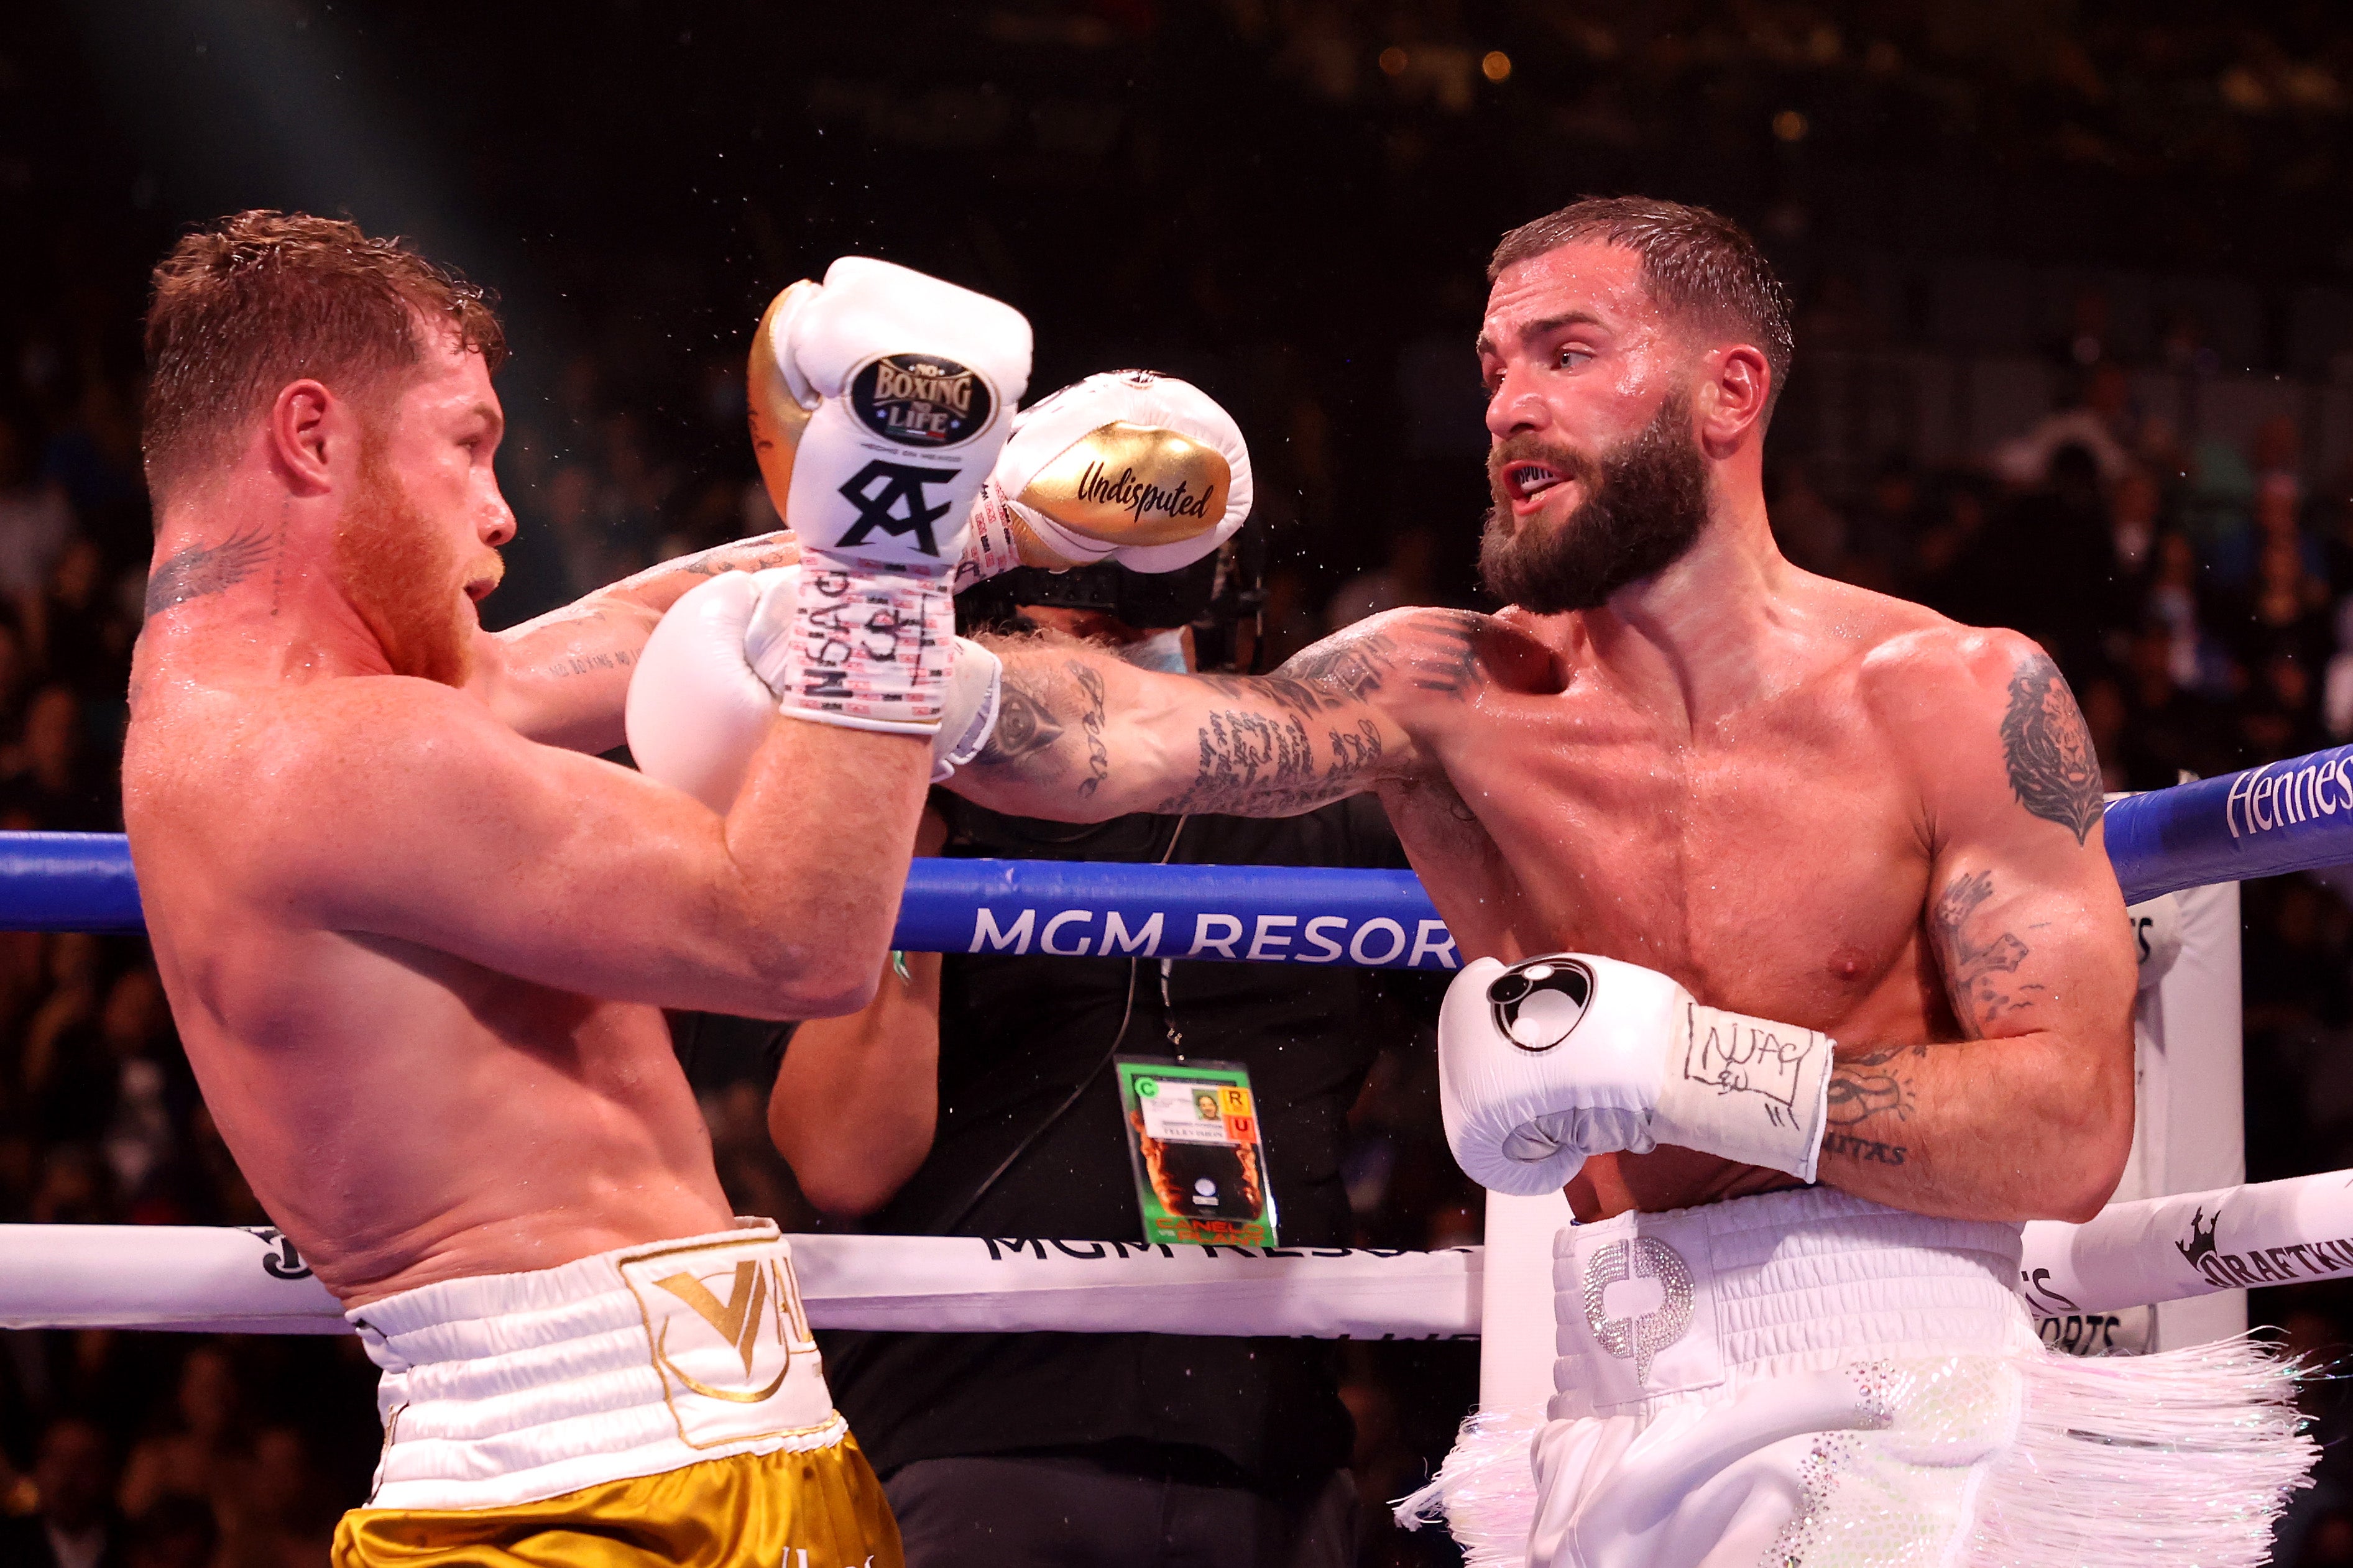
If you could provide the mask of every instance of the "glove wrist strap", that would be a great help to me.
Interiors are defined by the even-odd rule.
[[[1834,1040],[1819,1032],[1704,1005],[1685,997],[1670,1039],[1663,1080],[1651,1130],[1657,1142],[1713,1152],[1738,1162],[1781,1170],[1810,1183],[1814,1179],[1825,1123]]]
[[[1025,564],[1019,553],[1013,507],[993,480],[984,483],[970,511],[971,533],[955,573],[955,586],[957,591]]]
[[[921,574],[820,550],[804,551],[799,589],[777,689],[781,712],[789,717],[880,732],[933,736],[940,728],[947,683],[955,656],[953,603],[945,573]]]
[[[954,638],[954,664],[949,689],[949,700],[941,725],[932,741],[934,760],[932,784],[943,784],[980,753],[993,733],[1002,704],[1002,661],[987,647],[961,637]]]

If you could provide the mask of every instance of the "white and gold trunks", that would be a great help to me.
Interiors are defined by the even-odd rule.
[[[1527,1568],[2093,1568],[2161,1561],[2253,1566],[2268,1560],[2271,1521],[2316,1455],[2297,1428],[2293,1371],[2244,1340],[2144,1358],[2074,1359],[2047,1352],[2016,1292],[2020,1226],[1936,1219],[1815,1187],[1562,1229],[1555,1241],[1556,1391],[1531,1445],[1534,1507],[1524,1535]],[[1475,1420],[1447,1471],[1478,1479],[1492,1514],[1498,1468],[1474,1453]],[[1491,1549],[1472,1562],[1511,1562],[1518,1553]],[[1434,1489],[1453,1502],[1446,1471]]]
[[[392,1296],[348,1314],[378,1367],[385,1442],[369,1502],[347,1517],[337,1539],[337,1563],[471,1562],[486,1547],[514,1563],[784,1563],[797,1568],[884,1568],[898,1562],[898,1541],[879,1488],[830,1400],[795,1282],[788,1244],[765,1221],[730,1232],[628,1247],[540,1271],[453,1279]]]

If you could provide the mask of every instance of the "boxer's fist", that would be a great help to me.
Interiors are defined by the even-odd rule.
[[[1450,1146],[1465,1173],[1492,1190],[1532,1195],[1558,1189],[1591,1153],[1647,1152],[1662,1142],[1813,1178],[1824,1122],[1834,1042],[1820,1033],[1701,1005],[1671,978],[1639,966],[1594,955],[1555,954],[1507,965],[1489,957],[1470,963],[1448,988],[1439,1028],[1442,1115]]]
[[[631,753],[645,775],[691,795],[722,815],[731,809],[751,762],[780,705],[774,684],[790,679],[791,635],[800,587],[797,565],[754,573],[725,572],[681,596],[658,624],[635,666],[625,708],[625,731]],[[944,782],[979,752],[994,730],[1001,688],[1001,662],[988,649],[957,637],[946,683],[942,723],[932,740],[934,783]]]
[[[1021,412],[974,510],[973,535],[957,574],[958,587],[1021,565],[1058,570],[1112,560],[1138,572],[1164,574],[1189,564],[1213,551],[1243,524],[1253,501],[1249,450],[1238,426],[1220,405],[1187,382],[1145,370],[1090,375]]]
[[[993,731],[999,707],[1002,665],[995,653],[967,639],[951,637],[937,651],[936,660],[944,670],[938,726],[929,732],[933,759],[931,783],[943,783],[980,751]],[[784,712],[796,712],[796,693],[810,678],[799,654],[809,620],[805,615],[807,598],[827,591],[823,577],[813,585],[797,567],[787,567],[776,590],[762,595],[740,627],[739,659],[772,691]],[[706,592],[708,584],[685,597]]]
[[[730,809],[752,758],[777,713],[777,699],[746,658],[746,633],[764,599],[777,595],[789,605],[798,568],[789,566],[755,573],[724,572],[678,598],[654,628],[633,670],[625,705],[625,734],[634,760],[645,776],[684,791],[723,815]]]
[[[772,499],[806,549],[839,553],[872,569],[940,577],[954,567],[965,546],[968,512],[1009,431],[1013,411],[1028,383],[1031,345],[1029,326],[1018,311],[994,300],[890,263],[851,256],[834,262],[822,283],[797,282],[773,300],[755,334],[749,368],[749,406],[754,442]]]

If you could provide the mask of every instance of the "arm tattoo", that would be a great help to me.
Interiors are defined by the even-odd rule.
[[[1328,639],[1296,654],[1260,686],[1294,689],[1316,703],[1335,702],[1317,689],[1325,687],[1352,698],[1361,698],[1380,689],[1384,665],[1397,650],[1393,638],[1377,632],[1348,639]]]
[[[1197,732],[1200,758],[1194,784],[1159,805],[1161,812],[1247,812],[1253,806],[1262,810],[1307,809],[1327,798],[1313,787],[1315,775],[1308,731],[1297,715],[1277,719],[1243,710],[1224,710],[1210,713]]]
[[[1991,897],[1991,872],[1986,869],[1956,879],[1940,893],[1929,915],[1931,931],[1944,971],[1947,990],[1957,1020],[1972,1038],[1982,1037],[1986,1028],[2014,1012],[2032,1007],[2044,986],[2017,982],[2016,973],[2031,951],[2013,933],[2006,931],[1986,942],[1974,939],[1964,929],[1976,911]]]
[[[1296,654],[1271,677],[1249,683],[1257,691],[1277,684],[1295,689],[1322,706],[1339,706],[1341,699],[1363,700],[1394,686],[1460,698],[1478,684],[1481,660],[1477,643],[1487,618],[1470,612],[1428,611],[1388,625],[1385,629],[1341,633]]]
[[[1064,732],[1041,696],[1042,686],[1034,686],[1008,668],[1004,673],[998,721],[976,763],[982,766],[1007,765],[1051,749]]]
[[[150,616],[190,599],[221,592],[246,579],[259,567],[269,548],[263,529],[256,525],[240,530],[217,545],[193,545],[173,553],[153,570],[146,591],[143,612]]]
[[[2009,706],[2000,726],[2010,784],[2027,812],[2071,829],[2081,845],[2104,813],[2101,771],[2082,715],[2062,675],[2049,658],[2036,653],[2021,662],[2010,683]]]
[[[1409,643],[1402,653],[1411,686],[1419,689],[1460,698],[1470,692],[1476,684],[1481,662],[1477,640],[1487,618],[1469,612],[1451,612],[1440,616],[1420,617],[1411,624]]]
[[[797,538],[789,530],[781,530],[718,545],[657,565],[639,576],[651,576],[674,570],[702,577],[719,576],[732,571],[754,572],[792,563],[799,558]]]
[[[637,661],[635,656],[626,648],[600,652],[583,652],[567,655],[550,661],[540,668],[538,673],[548,679],[562,679],[605,671],[631,668]]]
[[[1900,1121],[1908,1120],[1913,1107],[1911,1086],[1899,1071],[1890,1068],[1902,1049],[1883,1049],[1836,1065],[1827,1094],[1827,1121],[1835,1126],[1852,1126],[1886,1111]],[[1925,1046],[1911,1048],[1917,1055],[1926,1055]]]
[[[1825,1154],[1841,1156],[1863,1163],[1900,1166],[1908,1163],[1908,1146],[1861,1135],[1860,1129],[1875,1118],[1889,1117],[1897,1122],[1908,1121],[1915,1105],[1913,1087],[1904,1068],[1896,1065],[1900,1058],[1924,1058],[1928,1052],[1925,1044],[1905,1047],[1884,1048],[1837,1064],[1828,1089],[1827,1124],[1820,1151]],[[1884,1132],[1890,1130],[1883,1121],[1872,1130]]]
[[[1089,776],[1077,786],[1082,797],[1092,795],[1110,773],[1110,759],[1103,734],[1106,700],[1105,686],[1099,673],[1082,661],[1073,660],[1065,665],[1086,696],[1087,706],[1080,720],[1088,752]]]
[[[1825,1131],[1820,1151],[1827,1155],[1843,1156],[1862,1163],[1901,1166],[1908,1163],[1908,1147],[1837,1131]]]
[[[1377,768],[1384,750],[1378,727],[1370,719],[1359,720],[1354,731],[1326,731],[1330,761],[1319,770],[1303,717],[1293,713],[1279,719],[1241,710],[1214,711],[1198,732],[1199,762],[1194,784],[1158,805],[1162,813],[1214,812],[1260,816],[1282,816],[1305,812],[1363,789]]]

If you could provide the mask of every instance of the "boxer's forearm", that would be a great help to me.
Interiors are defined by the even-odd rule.
[[[827,1215],[862,1216],[882,1206],[917,1170],[930,1151],[936,1126],[940,958],[937,954],[908,953],[906,979],[886,967],[873,1002],[858,1014],[802,1023],[793,1036],[774,1086],[767,1117],[772,1138],[809,1201]]]
[[[1915,1212],[1957,1218],[2088,1220],[2111,1196],[2129,1152],[2134,1116],[2130,1041],[2093,1040],[2052,1030],[2009,1037],[1878,1049],[1840,1063],[1833,1072],[1819,1175],[1841,1190]]]
[[[1393,725],[1366,701],[1329,683],[1283,675],[1250,679],[1164,674],[1138,669],[1100,647],[1065,639],[1012,638],[990,643],[1005,663],[1003,701],[995,733],[974,763],[959,771],[948,787],[991,809],[1063,821],[1098,821],[1134,812],[1208,812],[1261,816],[1296,816],[1372,787],[1395,773],[1409,748]]]
[[[636,659],[660,617],[679,597],[710,577],[730,571],[758,571],[797,561],[797,547],[787,531],[733,542],[658,564],[516,627],[478,639],[473,689],[510,727],[535,742],[595,753],[622,744],[624,703]]]
[[[742,938],[786,955],[788,967],[806,971],[775,1005],[714,1008],[771,1018],[828,1017],[858,1012],[872,1002],[910,866],[930,771],[929,750],[920,737],[885,734],[785,718],[776,722],[753,758],[741,790],[723,822],[733,917]]]

